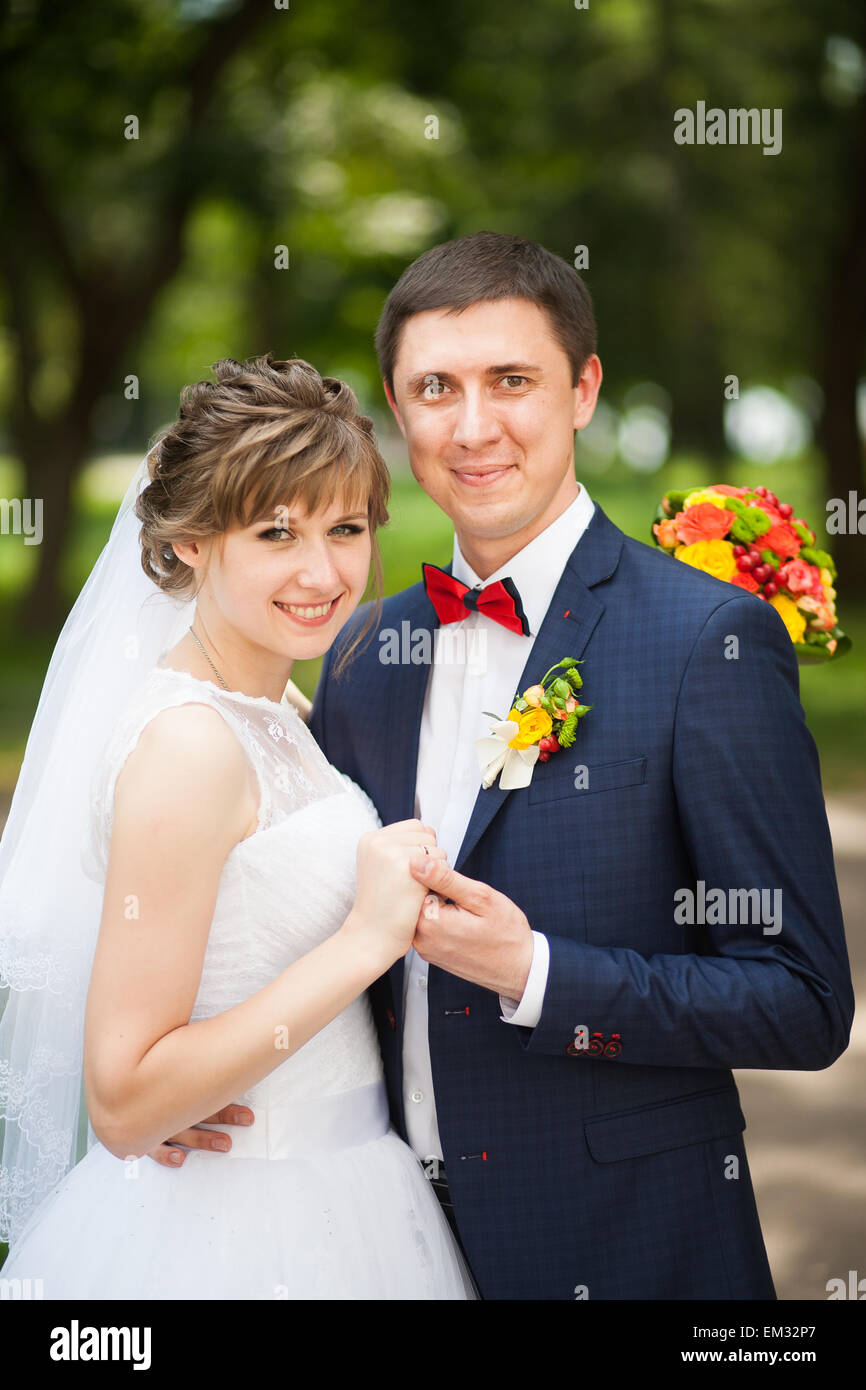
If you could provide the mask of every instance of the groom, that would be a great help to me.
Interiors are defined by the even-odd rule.
[[[435,829],[453,867],[429,866],[432,913],[421,918],[413,950],[372,987],[394,1122],[428,1169],[486,1299],[774,1299],[742,1136],[745,1124],[730,1068],[822,1069],[846,1049],[853,1010],[852,989],[816,752],[799,703],[796,661],[786,629],[771,606],[623,535],[574,479],[574,432],[590,422],[601,380],[590,297],[572,268],[540,246],[512,236],[481,233],[435,247],[408,267],[387,299],[376,335],[386,397],[406,440],[413,476],[454,523],[453,596],[440,572],[385,601],[379,632],[339,679],[326,656],[310,726],[328,758],[369,792],[385,824],[417,815]],[[580,659],[587,704],[574,746],[535,764],[528,787],[483,786],[474,743],[522,692],[564,657]],[[712,886],[737,908],[761,896],[735,890],[776,889],[781,920],[750,912],[707,913],[676,911],[690,889],[700,905]],[[508,578],[514,610],[491,617],[478,590]],[[359,610],[338,641],[348,640],[363,616]]]
[[[451,867],[429,866],[430,914],[421,916],[413,947],[372,989],[394,1123],[425,1165],[485,1299],[775,1299],[741,1134],[745,1126],[731,1067],[821,1070],[846,1048],[853,1011],[852,990],[816,752],[799,703],[796,661],[788,634],[771,606],[623,535],[574,479],[574,434],[591,420],[601,380],[590,297],[572,268],[544,248],[516,237],[481,233],[435,247],[408,267],[388,297],[376,334],[387,399],[406,440],[415,479],[455,524],[452,565],[385,601],[379,631],[339,678],[326,656],[310,724],[328,759],[368,791],[385,824],[417,816],[436,830]],[[536,763],[524,788],[482,787],[475,744],[523,691],[565,657],[580,661],[586,714],[573,746]],[[337,639],[339,648],[365,619],[360,609]],[[730,910],[704,910],[713,888]],[[765,901],[781,905],[771,916],[751,909]]]

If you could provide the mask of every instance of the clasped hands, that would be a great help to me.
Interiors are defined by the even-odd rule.
[[[455,872],[444,858],[428,855],[411,859],[408,872],[428,890],[418,914],[412,946],[423,960],[465,980],[517,1001],[522,998],[533,957],[534,946],[529,922],[521,909],[508,897],[484,883]],[[160,1164],[176,1166],[185,1160],[185,1147],[227,1151],[232,1146],[228,1135],[194,1126],[172,1137],[148,1155]],[[208,1117],[202,1124],[247,1125],[254,1123],[254,1112],[247,1106],[231,1105]]]
[[[508,998],[519,1001],[524,991],[533,956],[533,943],[530,925],[523,911],[509,898],[486,884],[456,872],[442,859],[427,859],[410,864],[411,874],[429,890],[420,910],[412,946],[422,959],[459,977]]]

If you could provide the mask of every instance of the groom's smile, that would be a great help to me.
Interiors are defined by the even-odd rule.
[[[455,469],[454,473],[457,480],[465,485],[477,488],[487,487],[504,477],[507,472],[518,465],[501,465],[482,469],[466,467]]]
[[[414,314],[403,324],[394,365],[392,392],[385,383],[386,394],[408,446],[410,464],[416,480],[453,522],[463,554],[481,579],[486,578],[539,534],[575,499],[578,489],[574,472],[574,431],[590,422],[601,379],[601,364],[593,353],[575,384],[570,359],[554,335],[547,313],[527,298],[477,302],[456,313],[444,307]]]

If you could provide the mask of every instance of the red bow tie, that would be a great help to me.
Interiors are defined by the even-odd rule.
[[[517,588],[510,576],[479,589],[470,588],[444,570],[432,564],[424,563],[422,567],[425,590],[441,622],[447,624],[465,619],[470,611],[478,611],[517,634],[530,635],[530,630]]]

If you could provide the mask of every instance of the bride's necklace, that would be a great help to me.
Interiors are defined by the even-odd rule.
[[[228,690],[227,684],[217,669],[214,664],[191,625],[189,625],[189,631],[194,638],[206,659],[216,675],[221,685],[224,689]]]

